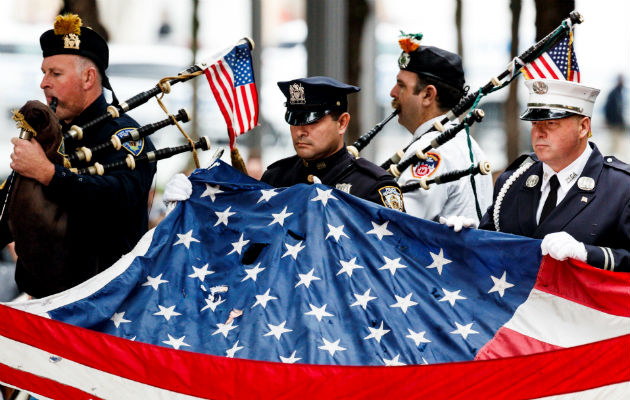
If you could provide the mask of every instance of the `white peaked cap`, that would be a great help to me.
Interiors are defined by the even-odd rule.
[[[521,116],[521,120],[531,121],[564,118],[573,115],[580,115],[591,117],[595,100],[601,90],[570,81],[547,79],[533,79],[524,81],[530,93],[529,94],[527,109]]]

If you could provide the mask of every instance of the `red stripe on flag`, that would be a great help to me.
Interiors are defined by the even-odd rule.
[[[214,64],[205,70],[204,70],[204,74],[205,73],[215,98],[226,123],[228,131],[228,135],[230,138],[230,149],[233,146],[234,130],[233,130],[231,114],[228,108],[231,108],[231,102],[229,98],[225,96],[225,93],[222,93],[218,87],[218,83],[215,77],[218,72],[217,71]]]
[[[392,398],[429,398],[459,399],[482,398],[529,398],[576,392],[630,380],[627,351],[630,346],[630,334],[586,345],[538,354],[494,360],[397,367],[364,367],[276,363],[219,357],[177,350],[135,342],[83,329],[0,305],[0,334],[82,364],[139,382],[195,396],[217,399],[238,398],[282,398],[299,397],[304,399],[385,397]],[[74,396],[64,394],[61,398]],[[33,387],[27,382],[24,387]]]
[[[224,63],[219,63],[219,67],[222,75],[224,79],[228,82],[229,86],[230,87],[226,87],[224,82],[220,79],[219,83],[224,91],[226,93],[230,93],[232,98],[231,109],[232,118],[237,117],[238,129],[233,130],[236,135],[244,131],[244,127],[240,111],[240,107],[238,99],[232,78]]]
[[[255,84],[250,84],[249,86],[249,90],[252,97],[252,99],[254,106],[254,127],[257,126],[258,122],[258,103],[257,90]]]
[[[559,79],[558,77],[551,66],[549,65],[544,57],[539,57],[539,59],[543,65],[544,65],[546,70],[550,73],[554,80],[555,79]]]
[[[535,288],[600,311],[617,316],[630,317],[630,273],[606,271],[592,267],[576,260],[565,262],[558,261],[546,255],[541,264]]]
[[[249,105],[247,94],[246,85],[244,85],[239,88],[240,92],[240,95],[243,100],[245,110],[247,125],[246,130],[248,130],[252,128],[251,123],[252,115]]]
[[[523,74],[525,79],[528,80],[533,79],[533,76],[527,67],[528,66],[523,66],[521,70]]]
[[[99,399],[93,395],[67,385],[23,371],[9,367],[0,363],[0,383],[11,384],[11,386],[22,388],[28,388],[29,392],[52,399]]]
[[[538,74],[539,78],[545,78],[547,77],[543,71],[539,68],[536,62],[539,59],[535,60],[531,63],[530,64],[533,68]]]
[[[497,332],[491,341],[488,342],[480,349],[475,358],[477,360],[483,360],[494,359],[513,356],[539,353],[554,350],[562,349],[562,347],[543,342],[527,336],[506,327],[501,327]]]

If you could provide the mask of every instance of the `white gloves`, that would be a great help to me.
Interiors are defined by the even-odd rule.
[[[545,236],[541,244],[541,250],[543,255],[548,255],[555,259],[560,261],[571,258],[586,262],[587,258],[587,252],[583,243],[578,241],[567,233],[562,231],[549,234]]]
[[[163,195],[163,201],[166,203],[185,200],[189,199],[192,193],[192,185],[189,179],[182,173],[178,173],[172,177],[170,181],[166,184]]]
[[[463,216],[455,215],[450,215],[452,216],[444,217],[440,216],[439,219],[440,224],[444,224],[448,226],[453,228],[455,232],[459,232],[463,227],[468,228],[475,228],[479,225],[475,219]]]

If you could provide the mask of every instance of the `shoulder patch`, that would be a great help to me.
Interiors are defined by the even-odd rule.
[[[630,165],[625,163],[613,156],[604,156],[604,165],[619,170],[628,174],[630,174]]]
[[[416,178],[428,177],[432,175],[439,166],[441,161],[441,158],[439,154],[431,152],[426,153],[427,159],[420,162],[412,166],[411,169],[412,176]]]
[[[126,149],[130,153],[134,156],[137,156],[141,154],[144,148],[144,139],[136,141],[129,141],[122,144],[122,147]],[[138,129],[137,128],[127,127],[129,128],[124,128],[117,131],[115,135],[121,139],[125,139],[129,137],[131,132]]]
[[[397,210],[402,212],[404,210],[403,197],[402,193],[398,187],[392,186],[385,186],[378,190],[382,202],[386,207]]]

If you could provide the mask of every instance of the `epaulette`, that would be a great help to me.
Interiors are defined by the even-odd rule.
[[[505,169],[506,173],[508,171],[515,170],[518,168],[529,158],[535,161],[537,161],[537,156],[536,158],[535,153],[526,153],[528,154],[523,154],[518,157],[509,165]]]
[[[357,158],[352,161],[356,166],[360,170],[374,177],[379,178],[384,176],[391,175],[387,171],[369,161],[362,158]]]
[[[275,169],[275,168],[291,166],[296,162],[297,156],[298,155],[294,155],[294,156],[289,157],[278,160],[274,162],[267,167],[267,170]]]
[[[623,172],[630,175],[630,165],[625,163],[613,156],[604,156],[604,166],[610,167]]]

